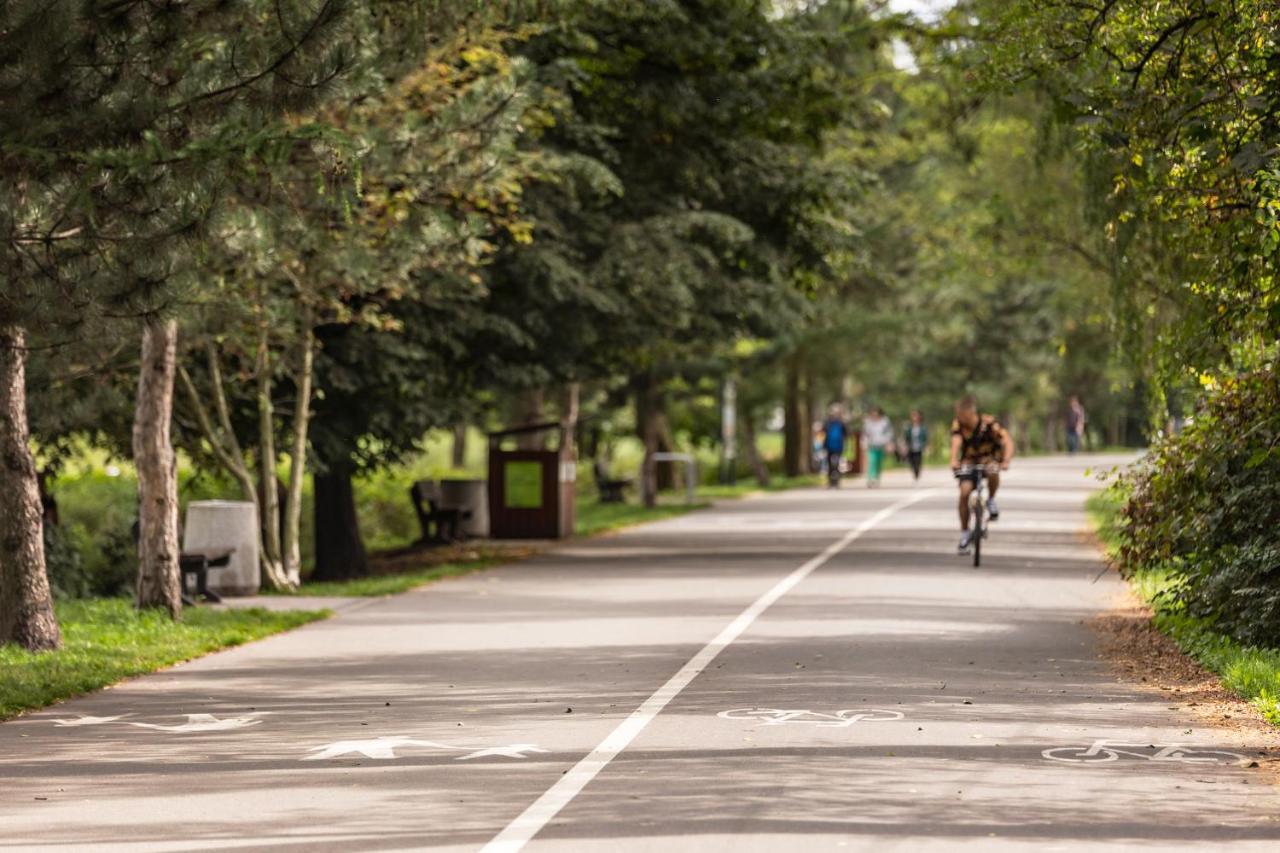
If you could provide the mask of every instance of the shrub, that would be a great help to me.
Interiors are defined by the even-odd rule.
[[[1127,479],[1128,499],[1121,518],[1120,564],[1127,570],[1162,568],[1176,579],[1167,593],[1192,616],[1211,620],[1218,628],[1247,643],[1280,647],[1280,377],[1272,367],[1232,379],[1212,390],[1184,432],[1161,442]]]
[[[47,573],[52,593],[57,600],[65,600],[87,597],[91,591],[91,580],[85,569],[81,554],[74,539],[67,529],[58,525],[46,524],[44,528],[44,548]]]

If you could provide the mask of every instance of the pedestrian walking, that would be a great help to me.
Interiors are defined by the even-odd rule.
[[[920,410],[912,410],[910,414],[910,421],[904,432],[903,444],[915,481],[920,478],[923,460],[928,445],[928,432]]]
[[[1069,400],[1068,408],[1065,421],[1067,450],[1069,454],[1073,455],[1079,451],[1086,424],[1086,413],[1077,395],[1072,395]]]
[[[823,425],[823,448],[826,453],[826,466],[829,488],[838,488],[841,474],[842,464],[848,433],[848,428],[843,418],[841,406],[833,403],[829,410],[828,418]]]
[[[892,448],[894,437],[892,424],[880,407],[872,407],[863,424],[863,434],[867,448],[868,469],[867,478],[868,487],[879,487],[885,455]]]

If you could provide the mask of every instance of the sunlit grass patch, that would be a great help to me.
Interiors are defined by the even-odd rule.
[[[137,612],[127,599],[89,599],[57,603],[57,614],[63,631],[64,647],[56,652],[31,653],[12,645],[0,646],[0,719],[105,687],[126,678],[150,672],[227,647],[239,645],[329,616],[328,611],[269,612],[264,610],[218,610],[188,607],[181,622],[175,623],[160,611]]]

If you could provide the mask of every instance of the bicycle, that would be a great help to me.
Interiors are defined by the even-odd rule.
[[[1244,756],[1223,750],[1197,749],[1186,745],[1174,744],[1158,747],[1153,744],[1137,744],[1099,740],[1088,746],[1059,747],[1042,751],[1042,756],[1046,759],[1070,763],[1104,763],[1116,761],[1122,756],[1157,762],[1174,762],[1204,764],[1240,764],[1247,760]],[[1157,749],[1153,754],[1143,750]]]
[[[969,495],[970,523],[970,546],[972,550],[974,567],[980,567],[982,541],[986,538],[988,531],[986,513],[985,482],[988,475],[999,472],[999,466],[995,464],[971,465],[961,465],[954,473],[957,480],[972,479],[975,485]]]

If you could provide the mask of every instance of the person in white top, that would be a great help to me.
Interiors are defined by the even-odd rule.
[[[868,487],[877,487],[880,482],[885,454],[893,445],[894,435],[892,424],[879,407],[872,407],[863,424],[863,435],[867,450],[868,467],[867,478]]]

